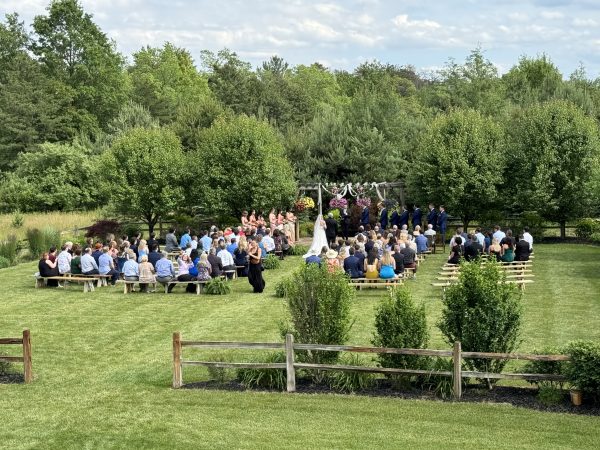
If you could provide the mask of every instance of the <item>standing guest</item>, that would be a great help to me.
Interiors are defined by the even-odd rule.
[[[168,254],[169,253],[176,251],[179,247],[177,239],[174,228],[169,228],[168,232],[165,238],[165,250]]]
[[[248,276],[249,282],[253,288],[253,293],[262,293],[264,289],[265,285],[264,280],[262,276],[262,259],[261,250],[258,246],[254,240],[249,243],[249,249],[248,253],[249,259],[249,274]]]
[[[238,277],[248,277],[248,252],[247,254],[248,245],[246,241],[240,243],[236,249],[233,254],[237,272]]]
[[[328,217],[325,221],[325,232],[328,244],[329,245],[335,242],[338,232],[338,226],[337,221],[333,218],[333,214],[329,212]]]
[[[390,219],[390,224],[393,230],[394,228],[399,228],[400,218],[399,220],[399,215],[397,209],[397,207],[394,207],[394,209],[392,212]]]
[[[55,260],[54,262],[50,260],[48,252],[44,252],[41,256],[38,264],[38,268],[40,277],[52,277],[59,276],[59,270],[57,266],[57,262]],[[59,287],[59,283],[58,280],[46,280],[46,285],[49,287]]]
[[[523,230],[523,237],[525,241],[529,243],[529,247],[532,252],[533,250],[533,237],[529,232],[529,227],[524,227]]]
[[[369,210],[367,206],[364,206],[362,211],[361,214],[361,220],[360,222],[362,226],[366,228],[370,221],[369,214]]]
[[[451,248],[450,254],[448,260],[448,264],[460,264],[460,259],[463,255],[462,236],[457,236],[454,240],[454,244]]]
[[[401,209],[402,209],[401,214],[400,212],[399,224],[400,228],[408,229],[409,217],[409,213],[405,206],[403,205]]]
[[[362,278],[364,273],[363,272],[363,266],[360,259],[355,256],[355,248],[351,247],[350,246],[349,250],[349,256],[344,260],[343,264],[343,268],[346,273],[353,279],[358,278]]]
[[[150,248],[150,253],[146,256],[148,256],[148,261],[154,268],[155,266],[157,261],[161,259],[162,256],[158,248],[158,244],[154,243]]]
[[[139,266],[136,260],[135,254],[130,250],[127,254],[127,259],[123,266],[123,273],[125,281],[130,281],[132,282],[139,281]],[[147,259],[147,255],[143,255]]]
[[[175,270],[172,261],[169,260],[167,251],[166,250],[161,253],[161,259],[155,263],[156,281],[162,285],[165,286],[175,278]],[[168,292],[171,292],[174,286],[175,285],[168,285]]]
[[[381,206],[382,206],[380,213],[380,222],[382,230],[383,230],[387,229],[388,225],[388,212],[384,202]]]
[[[414,205],[414,208],[412,216],[412,221],[413,229],[416,229],[417,226],[421,226],[422,220],[422,212],[418,205]]]
[[[432,225],[433,230],[437,232],[437,224],[438,222],[437,213],[433,204],[429,203],[429,211],[427,217],[427,221],[428,225]]]
[[[475,236],[480,245],[481,245],[482,249],[485,249],[485,237],[481,231],[481,227],[477,227],[475,231]]]
[[[438,230],[441,235],[442,241],[444,243],[445,243],[445,239],[447,227],[447,220],[448,216],[446,212],[444,205],[440,205],[439,209],[438,222]]]
[[[90,247],[86,247],[83,254],[80,259],[81,265],[81,273],[84,275],[95,275],[99,274],[98,265],[95,259],[92,255],[92,251]]]
[[[160,251],[159,241],[156,238],[156,237],[155,233],[151,233],[147,242],[147,245],[151,252],[154,247],[156,244],[156,250],[157,252]]]
[[[119,277],[119,272],[115,268],[114,262],[112,258],[109,253],[109,249],[106,245],[102,250],[102,254],[99,259],[98,264],[98,268],[99,274],[103,275],[107,275],[111,276],[111,285],[115,285],[116,282]]]
[[[184,234],[181,236],[179,244],[179,248],[183,250],[187,249],[187,245],[190,241],[191,242],[190,228],[186,226]]]
[[[350,215],[347,207],[344,207],[341,212],[342,231],[342,235],[345,240],[349,239],[349,233]]]
[[[81,256],[82,252],[81,248],[77,247],[74,252],[73,258],[71,260],[71,268],[70,273],[73,275],[78,275],[82,273],[81,264]]]
[[[465,260],[470,262],[475,260],[480,257],[483,253],[483,247],[480,243],[478,239],[476,234],[471,237],[471,241],[470,245],[466,246],[464,250],[465,254]]]
[[[396,277],[395,270],[395,261],[391,254],[389,250],[385,250],[379,263],[379,277],[382,279],[392,279]]]
[[[517,243],[515,247],[515,261],[529,261],[529,256],[531,251],[529,246],[529,242],[526,241],[523,234],[521,234]]]
[[[142,256],[141,261],[138,266],[140,292],[144,293],[148,291],[148,284],[153,284],[156,282],[155,277],[155,270],[153,266],[149,261],[147,256]]]
[[[211,265],[212,270],[211,273],[212,277],[215,278],[222,276],[223,266],[221,259],[217,255],[216,248],[210,248],[208,256],[208,260]]]
[[[219,251],[217,255],[221,260],[222,264],[223,272],[232,271],[236,270],[234,259],[231,253],[226,249],[225,243],[221,243]],[[228,273],[226,274],[229,279],[232,279],[234,274],[232,273]]]
[[[70,252],[73,246],[73,243],[69,241],[64,244],[61,248],[61,251],[58,256],[57,259],[58,270],[60,275],[63,275],[71,272],[71,264],[72,256]]]

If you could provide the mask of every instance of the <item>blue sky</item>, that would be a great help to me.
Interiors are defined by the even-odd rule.
[[[502,74],[517,62],[520,55],[535,56],[546,52],[566,77],[583,62],[589,78],[600,77],[600,0],[488,0],[439,1],[423,0],[350,0],[346,1],[268,0],[246,1],[170,0],[80,0],[85,10],[93,15],[96,23],[116,42],[120,51],[127,56],[146,45],[159,46],[166,41],[188,49],[197,62],[202,49],[216,50],[226,47],[236,51],[240,57],[256,66],[276,53],[292,64],[308,64],[317,61],[331,68],[352,69],[365,60],[376,60],[401,65],[412,64],[420,71],[427,72],[441,68],[450,57],[461,63],[478,44]],[[1,0],[0,15],[16,11],[28,24],[35,15],[44,13],[49,0]]]

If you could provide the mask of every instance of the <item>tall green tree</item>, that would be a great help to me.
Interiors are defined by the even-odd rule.
[[[114,142],[111,148],[103,155],[101,172],[100,173],[105,191],[114,210],[123,216],[142,219],[147,224],[151,233],[160,218],[182,206],[184,199],[184,191],[186,187],[186,163],[179,139],[171,130],[164,128],[134,128],[120,135]]]
[[[193,171],[193,183],[188,191],[190,199],[188,204],[200,206],[206,214],[231,215],[240,213],[246,209],[268,210],[273,207],[286,208],[291,205],[296,194],[296,184],[290,164],[284,155],[283,146],[278,134],[267,122],[241,115],[228,120],[223,118],[217,119],[211,128],[204,130],[197,149],[189,154],[189,166]]]
[[[510,193],[508,197],[514,200],[512,206],[515,210],[529,209],[537,210],[545,219],[561,223],[561,237],[565,236],[566,221],[588,215],[595,197],[595,190],[591,189],[600,159],[600,147],[596,122],[571,103],[563,101],[553,101],[531,107],[515,117],[510,126],[509,162],[505,176]]]
[[[430,202],[445,205],[449,214],[460,217],[465,227],[475,218],[496,204],[499,199],[499,189],[502,185],[505,160],[504,139],[501,127],[492,120],[473,110],[455,110],[434,120],[428,128],[421,141],[418,156],[412,164],[408,173],[407,182],[411,196],[423,204]]]
[[[189,52],[168,42],[161,48],[146,47],[133,54],[134,62],[129,69],[132,86],[132,97],[134,101],[148,108],[152,116],[159,120],[163,124],[169,124],[175,120],[181,107],[185,105],[201,101],[210,95],[207,78],[199,73]]]
[[[537,58],[522,57],[517,65],[511,68],[502,78],[503,82],[506,87],[506,96],[513,102],[518,105],[527,106],[552,99],[562,84],[562,75],[558,69],[547,55],[543,55]]]
[[[124,68],[124,58],[116,51],[114,42],[110,41],[94,22],[90,14],[85,13],[78,0],[53,0],[49,5],[47,15],[39,15],[34,18],[33,27],[35,33],[31,49],[41,62],[47,74],[71,87],[74,91],[73,106],[77,112],[77,121],[81,130],[92,131],[99,127],[104,128],[115,115],[128,96],[129,83]]]

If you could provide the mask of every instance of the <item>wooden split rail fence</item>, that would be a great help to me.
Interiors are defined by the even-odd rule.
[[[8,356],[0,355],[0,361],[3,361],[11,363],[23,363],[24,368],[23,369],[24,379],[25,383],[29,383],[33,380],[32,365],[31,340],[30,330],[28,329],[24,329],[21,338],[0,338],[0,345],[22,345],[22,356]]]
[[[296,392],[296,369],[335,371],[347,371],[401,375],[434,376],[453,377],[453,391],[455,399],[460,399],[462,395],[462,378],[497,379],[512,379],[566,381],[563,376],[551,374],[502,373],[467,371],[462,368],[464,359],[485,359],[539,361],[569,361],[568,355],[547,355],[508,353],[462,352],[460,342],[455,342],[453,350],[366,347],[360,346],[305,344],[294,343],[293,335],[287,333],[285,343],[264,343],[201,341],[183,341],[180,332],[174,332],[173,337],[173,388],[180,388],[183,384],[183,366],[202,366],[220,368],[284,369],[287,373],[287,392]],[[442,357],[451,357],[453,362],[453,371],[438,371],[414,369],[404,369],[326,364],[297,363],[294,356],[296,350],[305,351],[323,351],[410,355]],[[217,362],[213,361],[193,361],[183,359],[182,353],[183,347],[206,349],[284,350],[286,354],[286,363],[279,363]]]

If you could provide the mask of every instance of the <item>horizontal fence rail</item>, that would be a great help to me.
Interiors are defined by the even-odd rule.
[[[180,388],[183,384],[183,366],[198,366],[226,368],[285,369],[287,377],[287,392],[296,391],[296,369],[335,371],[350,371],[371,373],[428,376],[444,376],[453,378],[454,397],[459,400],[462,395],[462,378],[565,381],[563,376],[551,374],[504,373],[498,373],[471,371],[462,371],[463,359],[486,359],[536,361],[567,361],[571,359],[566,355],[545,355],[513,353],[462,352],[460,341],[455,343],[452,350],[417,349],[338,345],[306,344],[294,343],[293,335],[287,333],[285,343],[260,343],[209,341],[182,341],[180,332],[174,332],[173,337],[173,388]],[[331,364],[315,364],[295,362],[295,351],[319,351],[388,354],[446,357],[453,358],[453,371],[420,370]],[[197,361],[184,360],[182,356],[183,347],[206,349],[286,350],[286,363],[257,363],[235,362]]]
[[[0,361],[12,363],[23,363],[23,368],[24,382],[29,383],[33,380],[32,365],[31,342],[30,329],[24,329],[21,338],[0,338],[0,345],[22,345],[22,356],[6,356],[0,355]]]

